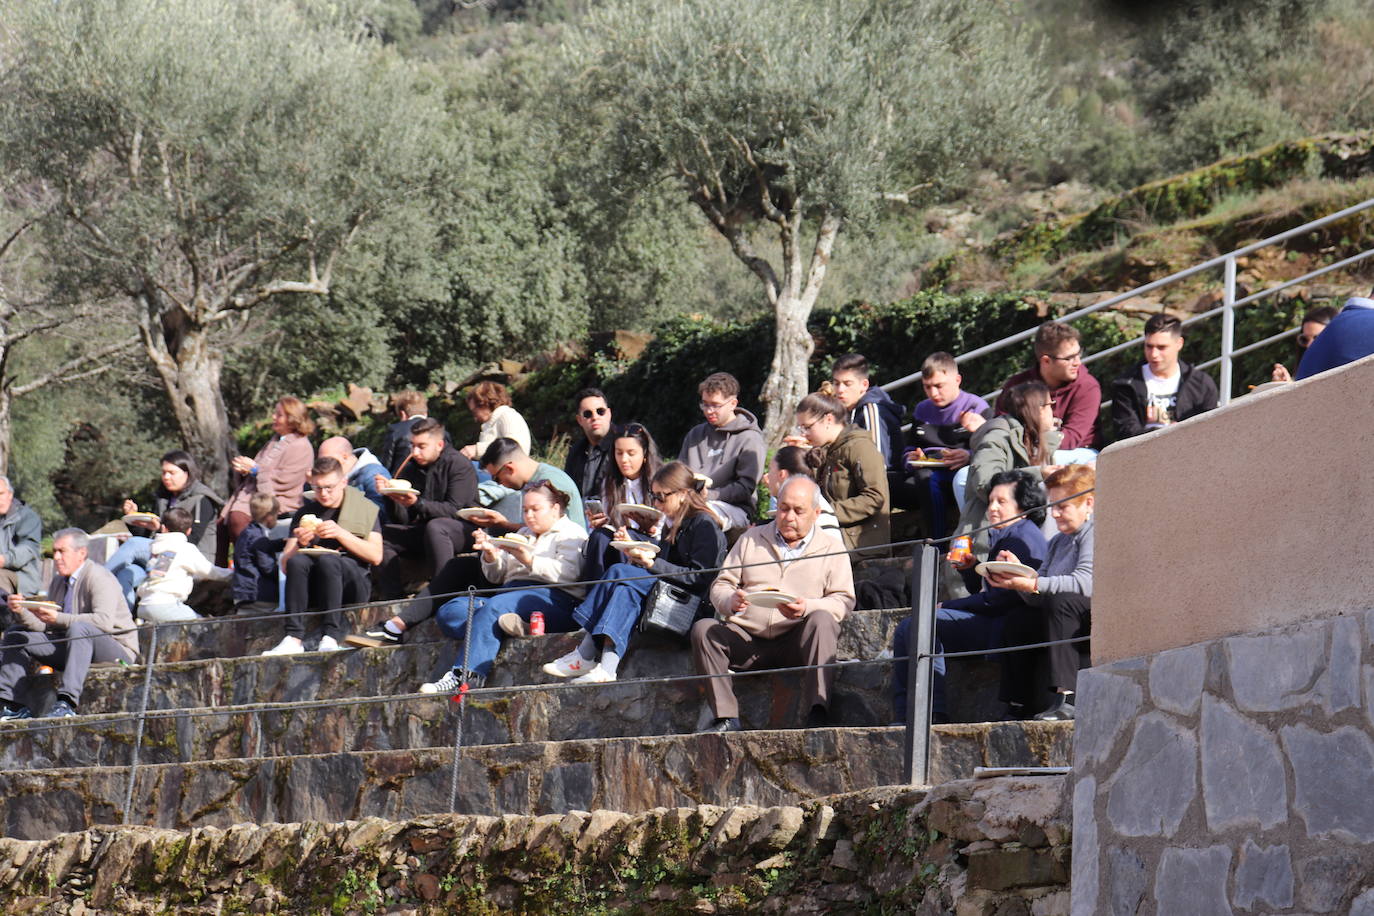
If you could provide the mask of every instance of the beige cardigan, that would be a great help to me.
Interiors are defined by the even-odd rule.
[[[729,603],[736,589],[741,587],[746,591],[772,587],[806,599],[807,613],[826,612],[840,622],[856,606],[852,570],[840,539],[825,530],[817,530],[800,558],[782,563],[776,537],[776,526],[772,522],[749,529],[736,543],[724,563],[725,568],[711,586],[710,598],[719,615],[730,615]],[[776,638],[801,622],[803,618],[790,619],[779,611],[750,604],[733,621],[759,638]]]

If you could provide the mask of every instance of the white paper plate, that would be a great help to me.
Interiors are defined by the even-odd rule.
[[[37,600],[23,600],[17,603],[21,609],[32,611],[40,609],[44,609],[52,611],[61,611],[61,605],[57,603],[53,602]]]
[[[457,510],[456,515],[459,519],[472,520],[483,517],[486,513],[496,511],[487,508],[475,507],[468,507]]]
[[[517,547],[530,548],[534,547],[534,541],[517,540],[504,536],[491,539],[492,543],[501,548],[509,550]]]
[[[942,460],[926,459],[914,460],[908,462],[908,467],[925,468],[945,468],[946,466]]]
[[[784,604],[790,604],[797,601],[798,597],[784,592],[776,591],[758,591],[745,594],[745,598],[750,603],[760,607],[771,608],[776,608]]]
[[[156,527],[160,525],[160,518],[156,514],[150,513],[137,512],[124,515],[121,520],[127,525],[137,525],[141,527]]]
[[[661,511],[653,507],[641,504],[631,503],[621,503],[617,507],[621,513],[630,513],[652,517],[656,519],[664,515]]]
[[[990,573],[1003,574],[1009,574],[1019,576],[1031,576],[1036,575],[1036,570],[1024,564],[1001,561],[986,561],[975,565],[975,571],[981,576],[987,577]]]
[[[632,540],[614,540],[609,543],[614,548],[626,552],[639,549],[646,550],[656,554],[660,551],[660,547],[652,542]]]
[[[314,546],[302,547],[298,549],[299,553],[313,556],[336,555],[340,553],[338,549]]]
[[[384,495],[412,495],[419,496],[421,492],[412,487],[402,488],[379,487],[378,492]]]

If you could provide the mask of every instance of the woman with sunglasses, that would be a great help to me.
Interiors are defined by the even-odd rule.
[[[698,597],[706,595],[715,573],[698,572],[717,568],[725,553],[725,537],[691,469],[677,460],[660,468],[651,480],[651,500],[665,515],[663,522],[666,529],[662,550],[655,553],[630,552],[626,560],[607,568],[603,581],[593,586],[572,614],[588,633],[575,650],[545,665],[544,672],[580,683],[614,682],[629,639],[658,575]],[[623,528],[616,536],[628,536]]]
[[[661,464],[655,440],[641,423],[632,422],[613,434],[614,439],[612,449],[613,461],[607,472],[600,496],[600,506],[590,499],[586,522],[591,533],[585,550],[581,578],[585,581],[600,579],[607,567],[623,560],[621,552],[609,544],[623,528],[628,538],[636,540],[655,540],[659,518],[655,514],[627,513],[618,508],[623,504],[649,505],[651,494],[649,482]]]
[[[886,463],[871,434],[846,422],[848,411],[838,399],[822,393],[812,393],[802,399],[795,410],[797,426],[811,447],[806,463],[816,469],[815,478],[838,521],[845,546],[849,549],[884,546],[890,542],[890,506]]]
[[[436,682],[421,684],[420,693],[444,693],[456,691],[463,682],[480,687],[489,676],[504,634],[526,634],[529,618],[537,611],[544,615],[546,633],[569,632],[578,628],[572,613],[586,589],[557,583],[576,581],[587,532],[565,514],[571,498],[547,480],[525,486],[522,496],[522,526],[517,532],[527,543],[513,544],[491,538],[480,528],[474,535],[474,546],[479,554],[482,576],[497,586],[536,586],[473,599],[473,623],[467,653],[468,674],[464,674],[462,645],[468,628],[469,598],[461,594],[442,605],[435,616],[442,632],[459,643],[458,657],[452,669]]]
[[[968,477],[965,486],[965,501],[956,533],[964,534],[980,527],[985,519],[993,479],[1000,473],[1015,469],[1025,469],[1036,481],[1042,481],[1045,474],[1055,469],[1051,462],[1063,435],[1055,426],[1052,396],[1043,382],[1028,382],[1016,386],[1007,393],[1005,404],[1007,412],[990,420],[973,433]],[[986,557],[987,534],[981,532],[975,540],[975,554]]]
[[[1303,316],[1295,342],[1296,351],[1294,361],[1296,367],[1311,344],[1326,328],[1339,312],[1333,306],[1318,306],[1308,309]],[[1293,376],[1283,363],[1275,363],[1270,379],[1276,382],[1293,382]]]

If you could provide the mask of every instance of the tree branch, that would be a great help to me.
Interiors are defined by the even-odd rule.
[[[133,339],[126,339],[71,359],[44,375],[20,385],[10,386],[11,397],[19,397],[58,382],[64,383],[78,380],[98,374],[112,368],[108,363],[84,369],[89,364],[113,355],[122,351],[132,349],[138,342]]]
[[[773,203],[770,189],[762,168],[757,161],[748,143],[737,138],[731,134],[726,134],[729,140],[745,158],[754,172],[758,184],[760,204],[766,218],[784,227],[787,225],[787,216]]]

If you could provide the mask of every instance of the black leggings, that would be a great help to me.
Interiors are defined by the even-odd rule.
[[[1069,643],[1042,649],[1005,653],[1003,669],[1002,699],[1038,711],[1048,705],[1056,689],[1075,691],[1077,672],[1087,666],[1088,643]],[[1078,593],[1056,593],[1043,596],[1042,606],[1021,605],[1009,612],[1004,619],[1003,646],[1025,645],[1091,635],[1091,598]]]

